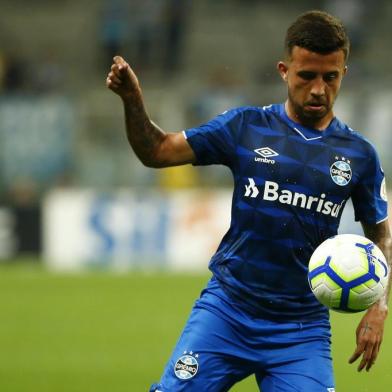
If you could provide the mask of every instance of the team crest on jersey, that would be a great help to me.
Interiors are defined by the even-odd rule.
[[[180,379],[185,380],[192,378],[197,374],[199,366],[197,359],[199,354],[194,354],[192,351],[188,353],[185,350],[183,354],[176,362],[174,368],[175,375]]]
[[[335,157],[335,162],[331,165],[330,170],[330,174],[332,179],[337,185],[342,186],[346,186],[351,180],[352,176],[352,172],[350,164],[350,160],[349,160],[344,157],[338,158],[340,157]]]

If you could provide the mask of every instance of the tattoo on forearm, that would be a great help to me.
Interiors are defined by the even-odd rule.
[[[140,96],[131,101],[124,102],[124,106],[127,136],[128,140],[136,154],[143,163],[151,163],[154,159],[154,152],[165,136],[165,133],[149,119]]]
[[[363,228],[366,236],[375,243],[381,250],[385,256],[391,271],[392,269],[392,242],[390,230],[389,225],[387,220],[378,224],[373,225],[363,224]],[[385,301],[387,302],[390,295],[392,283],[392,274],[390,271],[390,275],[385,294]]]

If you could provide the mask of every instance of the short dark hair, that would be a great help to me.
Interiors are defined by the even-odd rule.
[[[300,15],[288,29],[286,34],[285,45],[286,54],[290,57],[293,47],[296,46],[321,54],[328,54],[338,50],[343,50],[346,61],[349,54],[350,42],[343,24],[339,19],[323,11],[313,10]]]

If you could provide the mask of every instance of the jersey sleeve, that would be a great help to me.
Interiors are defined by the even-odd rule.
[[[382,169],[378,155],[373,146],[370,146],[370,154],[368,163],[360,181],[355,188],[352,197],[356,221],[372,224],[380,223],[388,217],[387,196],[384,173]]]
[[[196,165],[222,164],[231,167],[234,163],[236,147],[239,133],[240,133],[243,121],[243,109],[239,108],[225,112],[213,119],[207,123],[195,128],[188,129],[184,131],[185,137],[196,155]]]

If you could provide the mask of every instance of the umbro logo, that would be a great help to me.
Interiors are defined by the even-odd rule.
[[[253,150],[258,154],[265,158],[269,158],[274,156],[278,156],[279,154],[272,149],[268,147],[263,147],[261,148]]]
[[[256,149],[253,151],[255,152],[263,158],[257,157],[255,157],[255,161],[258,162],[266,163],[271,164],[275,164],[275,160],[268,158],[274,157],[279,155],[279,154],[269,147],[264,147]]]

